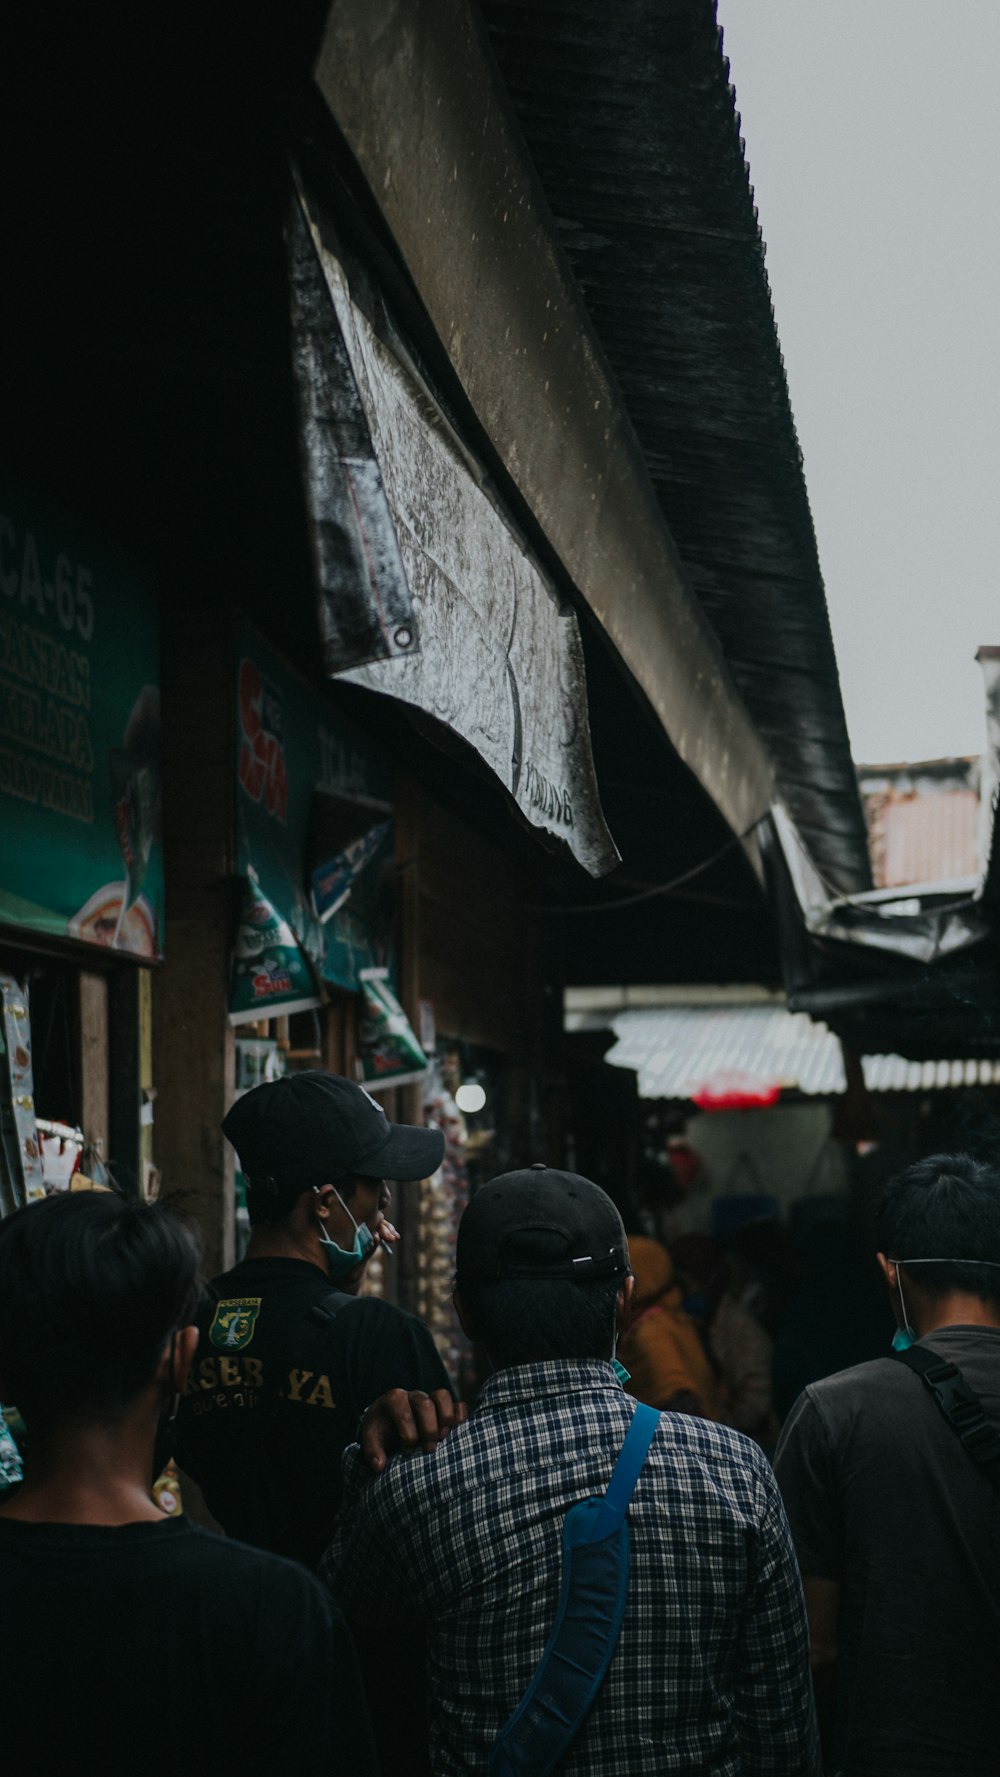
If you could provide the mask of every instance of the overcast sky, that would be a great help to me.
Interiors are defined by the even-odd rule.
[[[979,752],[984,740],[981,681],[973,657],[979,643],[1000,643],[1000,447],[1000,268],[997,166],[1000,0],[718,0],[767,253],[767,265],[820,552],[853,751],[866,763]]]

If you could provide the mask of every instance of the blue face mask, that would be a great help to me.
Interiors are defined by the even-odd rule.
[[[332,1281],[337,1281],[347,1275],[366,1262],[375,1249],[377,1242],[367,1223],[358,1224],[338,1192],[334,1194],[355,1228],[355,1241],[350,1249],[343,1248],[328,1236],[320,1223],[320,1236],[329,1275]]]
[[[897,1263],[896,1285],[899,1296],[901,1310],[903,1317],[903,1325],[897,1328],[892,1340],[892,1350],[898,1352],[904,1352],[916,1343],[916,1335],[910,1324]]]

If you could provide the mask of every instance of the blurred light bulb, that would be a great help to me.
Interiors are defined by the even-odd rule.
[[[486,1093],[482,1085],[474,1079],[470,1079],[463,1082],[458,1088],[455,1095],[455,1101],[459,1109],[465,1114],[475,1114],[482,1110],[486,1102]]]

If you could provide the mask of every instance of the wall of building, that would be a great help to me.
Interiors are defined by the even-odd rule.
[[[699,1113],[687,1124],[686,1137],[703,1163],[702,1184],[671,1214],[672,1234],[711,1228],[713,1204],[717,1199],[743,1193],[764,1193],[776,1197],[783,1214],[801,1197],[847,1190],[847,1172],[843,1149],[832,1137],[834,1107],[830,1101],[813,1099],[761,1109]]]

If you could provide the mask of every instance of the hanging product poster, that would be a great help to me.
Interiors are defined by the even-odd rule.
[[[321,1004],[321,995],[313,968],[288,925],[262,893],[251,870],[244,881],[244,894],[233,953],[229,1016],[232,1025],[314,1008]]]
[[[361,984],[364,1000],[359,1059],[362,1085],[375,1087],[399,1086],[424,1077],[430,1065],[389,982],[387,969],[381,968],[361,971]]]
[[[380,821],[311,873],[311,894],[313,909],[322,922],[329,920],[349,899],[355,883],[389,837],[390,823]]]
[[[45,1195],[44,1168],[35,1108],[30,1018],[27,989],[10,975],[0,974],[0,1217],[20,1206]]]
[[[36,493],[2,477],[0,484],[0,864],[0,922],[152,959],[162,951],[163,865],[160,832],[159,624],[156,600],[145,579],[109,545]]]
[[[250,948],[263,931],[261,905],[266,905],[298,951],[304,973],[295,981],[288,941],[273,938],[284,959],[276,967],[290,976],[289,996],[300,1005],[320,1003],[319,981],[357,992],[362,969],[393,964],[391,771],[385,758],[312,687],[295,673],[251,625],[240,625],[236,638],[237,704],[237,864],[245,889],[229,1014],[235,1023],[271,1015],[262,1004],[251,1011]],[[274,1012],[288,1011],[289,1005],[273,1003]]]

